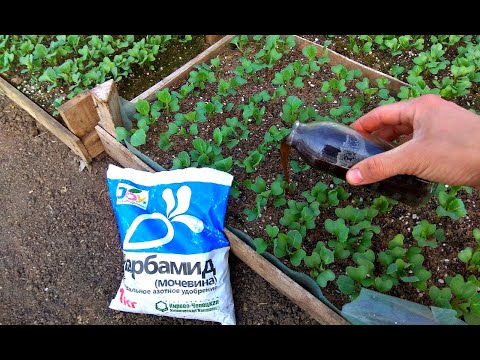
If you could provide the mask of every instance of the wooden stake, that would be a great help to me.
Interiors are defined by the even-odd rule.
[[[99,118],[99,125],[114,137],[116,137],[116,133],[115,128],[118,126],[123,126],[121,117],[119,97],[115,83],[112,79],[97,86],[91,91]]]
[[[99,118],[90,90],[86,90],[79,94],[59,107],[58,110],[68,128],[78,137],[83,137],[93,131],[99,120]]]
[[[207,44],[212,45],[222,38],[225,35],[206,35],[206,40]]]
[[[83,143],[87,150],[90,156],[93,158],[97,157],[105,151],[100,138],[94,127],[93,130],[88,134],[81,138],[82,143]]]

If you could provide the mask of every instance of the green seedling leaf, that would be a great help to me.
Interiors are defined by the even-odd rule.
[[[369,82],[368,78],[364,78],[361,82],[357,82],[355,86],[356,86],[356,88],[362,91],[364,91],[369,88]]]
[[[345,67],[343,65],[339,64],[331,67],[332,72],[334,72],[337,76],[341,77],[344,73],[346,76],[347,71]]]
[[[393,284],[392,280],[387,277],[383,276],[381,277],[376,277],[374,281],[374,285],[376,290],[383,293],[387,292],[392,289],[393,285]]]
[[[222,142],[223,138],[222,134],[221,129],[217,127],[218,128],[215,128],[213,135],[214,143],[218,146],[220,146]]]
[[[220,60],[218,56],[212,59],[211,60],[210,62],[212,66],[215,66],[213,67],[218,68],[220,65]]]
[[[474,238],[479,245],[480,245],[480,229],[476,228],[473,230],[473,234]]]
[[[316,279],[317,284],[321,287],[323,288],[326,287],[326,286],[329,281],[333,281],[335,278],[335,274],[329,269],[327,269],[319,274]]]
[[[275,199],[273,203],[274,206],[277,207],[277,208],[282,206],[286,204],[286,199],[284,197],[280,197],[280,198]]]
[[[317,50],[315,46],[313,45],[309,45],[311,46],[306,47],[302,50],[302,54],[306,57],[311,61],[315,60],[317,54]]]
[[[392,249],[396,247],[403,247],[404,237],[402,234],[397,234],[388,244],[388,249]]]
[[[436,213],[440,216],[447,216],[453,219],[453,220],[457,220],[465,216],[467,212],[465,208],[465,206],[462,200],[458,198],[456,198],[448,202],[447,209],[442,206],[437,207]]]
[[[347,266],[346,271],[348,276],[352,279],[358,282],[360,282],[365,279],[367,278],[368,270],[364,265],[361,265],[357,267]]]
[[[438,230],[437,228],[434,234],[434,235],[437,241],[442,242],[446,241],[445,240],[445,234],[443,229],[439,228]]]
[[[416,276],[404,276],[399,278],[401,279],[401,280],[406,283],[411,283],[420,281],[420,279]]]
[[[393,257],[385,252],[380,252],[378,255],[378,259],[381,264],[387,267],[391,264],[392,264],[393,260],[394,260]]]
[[[436,305],[443,308],[449,309],[451,308],[450,301],[452,297],[452,293],[450,289],[451,288],[446,288],[440,289],[436,286],[434,284],[429,290],[429,295],[430,297]]]
[[[296,249],[300,249],[302,242],[302,236],[298,230],[290,230],[287,235],[288,238],[287,241],[289,245]]]
[[[319,254],[323,264],[327,265],[333,263],[334,261],[334,252],[324,246],[320,249]]]
[[[318,267],[321,263],[321,259],[319,254],[316,252],[311,252],[313,253],[309,256],[305,256],[304,258],[304,262],[307,267],[311,269]]]
[[[278,235],[279,231],[279,228],[276,226],[272,226],[268,224],[265,229],[266,232],[269,237],[273,239],[274,238]]]
[[[472,297],[477,291],[477,287],[473,284],[464,281],[462,275],[458,274],[451,278],[447,278],[447,282],[452,292],[457,298],[462,299],[468,299]]]
[[[168,88],[164,88],[166,89],[163,89],[158,92],[157,93],[157,97],[161,102],[165,104],[169,104],[172,99],[171,95],[169,92]]]
[[[387,89],[381,89],[380,91],[379,89],[378,95],[381,99],[388,100],[390,96],[389,90]]]
[[[290,261],[293,266],[297,267],[300,265],[306,254],[306,252],[302,249],[297,249],[290,257]]]
[[[278,196],[284,193],[284,190],[282,186],[282,180],[275,180],[271,185],[272,196],[273,195]]]
[[[287,239],[285,235],[283,234],[285,236],[278,236],[280,237],[274,239],[274,255],[278,258],[283,258],[287,253]]]
[[[480,293],[476,293],[471,299],[470,305],[471,309],[471,310],[475,315],[480,316]]]
[[[244,210],[245,215],[247,215],[247,220],[250,221],[254,221],[258,216],[259,215],[257,211],[256,210],[248,209],[248,208]]]
[[[169,135],[165,133],[163,133],[159,135],[158,147],[159,146],[163,151],[167,151],[171,148],[172,144],[169,139]]]
[[[230,171],[233,165],[233,160],[231,156],[221,160],[215,161],[214,166],[214,168],[221,171],[228,172]]]
[[[304,86],[303,79],[302,77],[298,77],[294,79],[293,86],[296,88],[303,88]]]
[[[355,290],[355,285],[353,280],[349,277],[341,274],[337,280],[337,285],[339,289],[343,294],[347,295],[351,295]]]
[[[234,106],[234,104],[230,102],[231,103],[228,103],[226,107],[226,111],[228,112],[232,110]]]
[[[257,194],[265,191],[266,189],[266,183],[264,179],[261,176],[256,177],[254,184],[250,179],[245,180],[244,183],[245,187],[257,193]]]
[[[208,145],[204,140],[200,138],[197,138],[192,141],[192,144],[195,150],[199,152],[201,154],[206,154],[208,149]]]
[[[135,110],[136,108],[137,112],[145,116],[149,116],[150,110],[150,106],[148,102],[148,101],[141,99],[137,101],[137,102],[135,105]]]
[[[146,143],[146,135],[145,130],[141,129],[137,129],[131,137],[130,140],[131,145],[135,147],[141,146],[142,145]]]
[[[46,58],[46,57],[48,54],[48,49],[42,44],[36,44],[35,48],[34,53],[33,53],[36,58],[40,58],[41,59]]]
[[[256,252],[259,254],[263,254],[266,250],[268,246],[268,244],[261,238],[256,238],[255,237],[254,242],[256,248]]]
[[[183,151],[178,154],[178,156],[173,160],[172,169],[172,170],[177,169],[181,169],[189,167],[191,163],[189,154],[185,151]]]
[[[393,65],[390,71],[391,74],[395,77],[397,77],[402,74],[405,69],[405,68],[401,66],[394,64],[396,65]]]
[[[326,231],[330,233],[331,234],[335,235],[340,242],[344,242],[346,241],[348,237],[349,229],[345,224],[345,220],[340,218],[335,221],[328,219],[325,220],[324,224]]]
[[[130,132],[123,127],[116,127],[116,136],[117,134],[116,140],[119,142],[121,142],[130,136]]]
[[[408,87],[404,86],[402,86],[400,87],[400,91],[397,95],[399,99],[405,100],[409,98],[410,91]]]
[[[431,272],[430,272],[425,269],[421,268],[421,269],[414,271],[414,275],[418,278],[418,281],[425,281],[431,278],[432,275]]]

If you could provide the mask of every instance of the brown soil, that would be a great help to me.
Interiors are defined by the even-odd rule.
[[[427,285],[442,285],[446,275],[465,274],[465,270],[457,260],[457,253],[465,247],[474,245],[472,230],[476,227],[480,227],[476,205],[478,201],[478,194],[468,195],[462,194],[469,216],[458,221],[453,221],[448,218],[436,218],[435,208],[439,205],[434,198],[423,209],[415,209],[399,204],[388,214],[377,216],[372,223],[381,226],[382,232],[378,235],[374,235],[372,249],[376,253],[386,249],[388,242],[398,233],[403,233],[406,247],[417,245],[410,232],[423,218],[445,230],[446,241],[435,249],[424,248],[422,252],[426,259],[424,265],[433,274]],[[260,218],[252,222],[247,220],[243,210],[255,208],[255,194],[243,186],[243,181],[247,179],[254,181],[256,176],[261,176],[269,185],[282,171],[278,147],[272,149],[253,174],[246,174],[244,170],[235,165],[231,171],[240,186],[241,193],[238,199],[230,198],[226,223],[248,234],[253,238],[259,237],[266,238],[264,229],[267,224],[279,226],[281,232],[287,233],[287,229],[278,223],[285,207],[275,208],[270,201],[262,210]],[[262,103],[266,108],[264,119],[260,125],[256,125],[254,119],[249,124],[250,133],[248,138],[232,150],[222,149],[224,157],[231,156],[235,159],[242,160],[248,155],[248,151],[256,149],[262,142],[264,134],[273,124],[279,128],[285,126],[280,117],[285,97],[272,102]],[[168,129],[168,122],[173,120],[173,114],[160,118],[155,126],[150,129],[147,138],[147,143],[139,148],[144,153],[163,166],[169,168],[176,155],[181,151],[190,151],[192,138],[172,137],[173,147],[166,153],[157,147],[158,135]],[[256,74],[263,77],[264,81],[258,84],[249,79],[249,82],[241,87],[236,95],[221,98],[224,105],[232,102],[236,105],[248,102],[249,97],[263,90],[268,90],[271,95],[275,86],[271,84],[274,74],[296,59],[306,60],[300,51],[292,50],[278,61],[273,68],[263,70]],[[288,95],[295,95],[305,101],[306,106],[313,105],[321,116],[328,115],[330,107],[339,105],[341,98],[337,95],[333,103],[320,104],[315,98],[322,96],[320,89],[323,80],[330,80],[334,75],[330,69],[331,65],[327,63],[323,65],[313,79],[304,78],[305,87],[301,89],[291,88],[287,89]],[[217,82],[206,86],[199,96],[188,96],[178,112],[185,113],[193,110],[197,101],[209,101],[216,93],[219,79],[229,80],[233,76],[232,72],[239,63],[240,52],[229,48],[220,53],[221,67],[216,74]],[[287,196],[287,200],[306,201],[301,195],[304,190],[309,190],[320,180],[332,186],[332,179],[313,170],[292,175],[292,180],[297,186],[297,191]],[[316,220],[317,229],[307,231],[307,236],[304,240],[304,247],[308,255],[319,240],[327,242],[332,237],[324,229],[323,223],[327,218],[336,219],[334,206],[321,211]],[[208,140],[212,139],[213,130],[225,123],[225,119],[235,116],[242,121],[242,112],[235,106],[230,113],[216,114],[205,123],[199,123],[199,137]],[[408,284],[394,287],[389,294],[427,305],[432,305],[429,297]],[[337,207],[343,207],[349,204],[361,206],[369,205],[373,199],[372,193],[343,184],[346,190],[352,194],[350,198],[340,203]],[[335,283],[331,281],[324,291],[327,297],[339,308],[348,301],[347,297],[340,293]],[[350,258],[345,260],[338,260],[330,267],[335,273],[337,277],[345,272],[345,266],[354,264]],[[340,95],[348,95],[353,102],[359,92],[354,86],[361,78],[347,82],[347,91]],[[366,112],[378,105],[379,100],[375,95],[370,103],[362,109]],[[289,159],[302,162],[294,152]],[[302,265],[296,270],[307,271]],[[290,263],[284,259],[285,265]]]
[[[123,274],[122,257],[116,223],[111,207],[106,184],[106,171],[109,163],[115,163],[108,157],[93,162],[91,173],[85,169],[79,172],[79,159],[62,143],[39,125],[26,113],[0,93],[0,169],[0,181],[2,188],[0,195],[0,212],[2,219],[0,226],[0,268],[0,325],[54,324],[59,325],[79,324],[102,325],[206,325],[215,323],[119,312],[107,308],[116,293]],[[237,324],[272,324],[305,325],[317,323],[232,254],[230,260],[231,279]]]

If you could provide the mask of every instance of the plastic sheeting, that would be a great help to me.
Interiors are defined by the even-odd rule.
[[[358,297],[353,301],[343,306],[341,314],[349,321],[353,324],[370,325],[437,325],[441,324],[446,325],[453,325],[466,324],[456,317],[456,311],[451,309],[446,309],[435,307],[430,307],[409,301],[400,298],[387,295],[364,288],[362,288]]]

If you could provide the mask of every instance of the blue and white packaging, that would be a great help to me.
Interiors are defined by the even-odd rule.
[[[107,183],[112,205],[117,222],[124,258],[124,275],[116,297],[110,302],[110,308],[121,311],[219,322],[223,324],[235,325],[235,317],[228,261],[229,243],[223,232],[228,197],[233,177],[228,173],[209,168],[190,168],[153,173],[109,165],[107,173]]]

